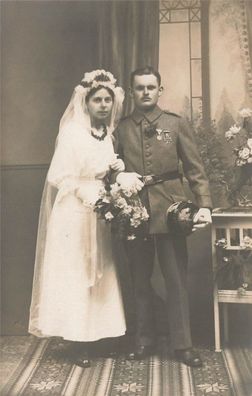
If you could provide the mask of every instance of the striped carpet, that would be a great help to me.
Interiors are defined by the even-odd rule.
[[[231,349],[225,349],[221,354],[205,349],[199,350],[204,361],[204,367],[192,369],[175,361],[170,354],[165,337],[160,339],[157,355],[140,362],[130,362],[121,357],[117,359],[93,358],[92,367],[83,369],[73,365],[67,354],[67,344],[57,339],[48,340],[44,339],[40,340],[31,336],[27,337],[1,337],[1,387],[0,392],[1,396],[31,395],[60,396],[148,396],[214,396],[218,395],[227,396],[252,396],[252,349],[235,347]]]

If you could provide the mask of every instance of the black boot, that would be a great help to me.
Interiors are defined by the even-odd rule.
[[[199,355],[196,351],[191,348],[186,348],[188,349],[175,350],[175,355],[178,360],[178,361],[182,362],[187,365],[191,367],[202,367],[203,364],[201,359]]]

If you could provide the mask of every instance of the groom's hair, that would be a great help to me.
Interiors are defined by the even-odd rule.
[[[159,86],[161,85],[161,77],[158,71],[157,71],[151,66],[144,66],[146,67],[136,69],[136,70],[131,73],[130,78],[130,84],[132,88],[133,86],[135,76],[150,75],[154,75],[157,79]]]

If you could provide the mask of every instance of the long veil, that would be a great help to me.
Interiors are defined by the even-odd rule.
[[[58,189],[49,183],[47,174],[43,191],[40,208],[39,220],[37,238],[35,261],[33,283],[32,297],[30,311],[29,332],[37,335],[43,336],[43,334],[39,334],[39,306],[42,288],[43,276],[43,268],[46,243],[47,231],[53,206]],[[89,89],[82,86],[83,85],[79,85],[75,88],[69,103],[60,121],[59,130],[56,140],[55,149],[60,140],[65,129],[72,125],[77,125],[87,131],[90,131],[91,127],[90,118],[87,108],[85,99]],[[108,127],[108,133],[112,134],[121,116],[124,97],[124,90],[120,87],[113,87],[114,96],[114,101]]]

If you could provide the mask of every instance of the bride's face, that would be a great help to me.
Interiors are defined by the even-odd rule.
[[[92,121],[103,121],[105,122],[109,116],[110,116],[113,104],[113,99],[112,97],[106,88],[101,88],[92,95],[91,95],[89,99],[88,98],[87,107]]]

